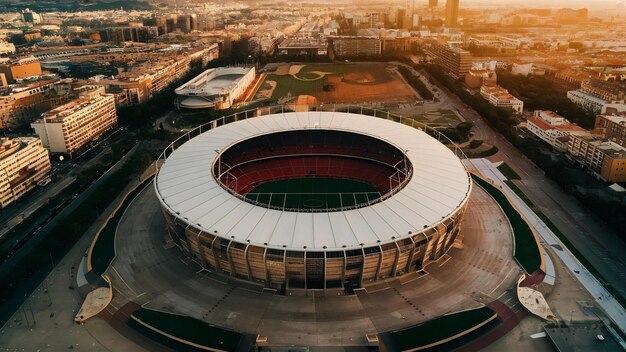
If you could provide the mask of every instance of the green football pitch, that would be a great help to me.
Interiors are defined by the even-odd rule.
[[[316,177],[308,177],[267,182],[258,186],[246,195],[248,199],[275,207],[304,210],[319,210],[349,207],[375,200],[381,195],[369,184],[353,180]]]

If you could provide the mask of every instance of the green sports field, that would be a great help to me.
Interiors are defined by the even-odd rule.
[[[379,198],[380,194],[371,186],[365,183],[353,180],[315,177],[308,177],[268,182],[258,186],[245,196],[249,199],[276,207],[280,207],[303,210],[326,209],[349,207]]]

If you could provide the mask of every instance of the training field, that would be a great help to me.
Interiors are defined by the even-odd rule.
[[[352,180],[316,177],[301,178],[282,180],[265,183],[256,187],[256,188],[246,195],[247,198],[277,207],[282,207],[296,209],[323,209],[344,207],[348,207],[374,200],[380,197],[380,194],[371,186],[365,183]]]
[[[285,64],[280,66],[272,73],[268,74],[263,85],[262,89],[271,90],[271,98],[279,100],[288,97],[296,97],[303,94],[315,96],[320,103],[351,103],[374,102],[401,102],[412,101],[416,98],[412,90],[404,82],[390,65],[383,63],[347,63],[343,64]]]

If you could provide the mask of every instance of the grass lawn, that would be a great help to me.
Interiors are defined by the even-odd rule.
[[[472,174],[473,180],[489,193],[498,203],[505,213],[513,229],[515,241],[515,251],[514,256],[526,272],[530,274],[540,268],[541,262],[541,254],[538,246],[539,246],[529,225],[522,217],[518,211],[516,210],[502,191],[493,185],[479,177]]]
[[[467,149],[467,148],[463,149],[468,158],[484,158],[490,156],[491,156],[497,153],[499,149],[498,150],[497,146],[492,146],[491,148],[481,151],[476,151],[471,149]]]
[[[115,238],[117,226],[123,214],[134,198],[143,190],[145,186],[152,182],[154,175],[144,181],[130,193],[128,195],[124,200],[122,205],[108,221],[100,233],[92,250],[91,262],[93,271],[100,275],[104,273],[115,256]]]
[[[211,325],[199,320],[186,316],[166,313],[144,308],[140,308],[131,315],[148,325],[163,332],[190,342],[213,349],[227,351],[235,351],[242,337],[240,333]]]
[[[457,126],[461,121],[457,115],[451,110],[445,109],[441,109],[434,111],[429,111],[418,115],[414,115],[413,118],[418,121],[425,123],[432,127],[453,128]]]
[[[364,65],[352,64],[306,64],[300,71],[298,75],[309,73],[314,71],[327,72],[331,72],[334,74],[345,74],[355,72],[363,69]]]
[[[265,183],[257,187],[246,195],[247,198],[253,200],[277,207],[282,207],[300,209],[316,209],[349,207],[379,198],[380,194],[371,186],[365,183],[352,180],[317,177],[303,178],[282,180]]]
[[[493,318],[496,314],[493,310],[487,307],[480,308],[446,315],[409,328],[389,333],[392,342],[397,350],[407,350],[436,343],[443,340],[462,333]]]
[[[311,72],[315,71],[324,72],[330,72],[331,74],[319,79],[311,81],[305,81],[299,80],[288,74],[282,75],[268,74],[265,80],[278,82],[272,94],[272,99],[277,99],[285,97],[290,93],[293,98],[303,94],[310,94],[314,92],[322,91],[324,85],[327,81],[327,77],[331,75],[342,75],[355,72],[359,72],[371,70],[380,72],[385,69],[386,65],[379,64],[367,66],[359,64],[304,64],[304,66],[296,76],[305,79],[312,79],[320,76]]]
[[[508,187],[512,189],[515,194],[529,207],[532,209],[536,209],[535,205],[526,196],[517,185],[515,185],[512,181],[508,180],[504,180]],[[537,211],[534,212],[537,213]]]
[[[502,164],[497,167],[497,168],[507,179],[512,180],[520,180],[521,178],[509,165],[504,162]]]
[[[278,84],[272,93],[272,99],[277,99],[288,96],[290,93],[293,98],[301,95],[323,90],[323,87],[326,81],[326,78],[312,81],[302,81],[294,78],[290,75],[277,75],[269,74],[266,78],[267,81],[274,81]]]

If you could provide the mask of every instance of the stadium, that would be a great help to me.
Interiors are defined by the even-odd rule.
[[[256,75],[254,67],[223,67],[209,69],[197,76],[175,90],[177,97],[175,104],[178,108],[189,109],[213,109],[218,110],[230,108],[234,104],[244,95],[247,89],[254,80]]]
[[[430,262],[442,258],[454,244],[461,241],[460,224],[470,196],[472,184],[468,173],[454,152],[424,131],[401,123],[365,115],[340,112],[286,112],[241,120],[218,126],[214,123],[178,147],[168,149],[155,180],[155,189],[173,242],[188,257],[207,270],[282,291],[296,289],[349,291],[419,271]]]

